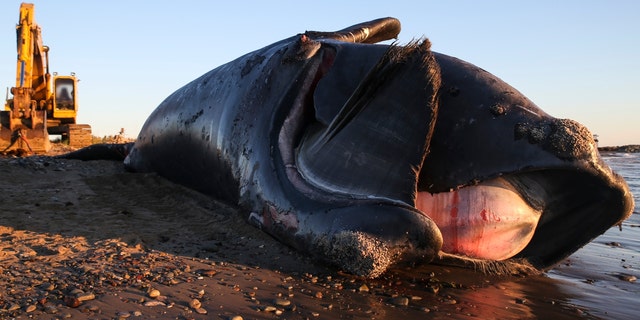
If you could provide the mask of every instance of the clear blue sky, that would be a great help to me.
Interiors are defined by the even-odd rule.
[[[81,81],[78,91],[80,104],[79,122],[92,125],[95,136],[114,135],[123,127],[128,137],[135,137],[148,115],[164,98],[183,85],[204,73],[241,55],[305,30],[333,31],[356,23],[391,15],[401,20],[403,28],[399,38],[400,44],[424,36],[430,38],[434,50],[469,61],[497,75],[523,93],[549,114],[561,118],[571,118],[584,124],[600,138],[600,145],[639,144],[640,138],[640,1],[589,0],[567,1],[549,0],[523,1],[270,1],[113,1],[48,0],[35,2],[37,23],[42,27],[44,43],[50,47],[51,70],[64,75],[74,71]],[[21,1],[3,0],[0,5],[0,86],[4,88],[14,86],[16,57],[15,30]]]

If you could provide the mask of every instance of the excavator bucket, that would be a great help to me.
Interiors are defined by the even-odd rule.
[[[51,146],[48,133],[46,127],[46,111],[34,111],[29,118],[24,118],[12,117],[12,111],[0,111],[0,153],[4,154],[11,153],[23,154],[27,153],[34,154],[42,154],[48,152]]]

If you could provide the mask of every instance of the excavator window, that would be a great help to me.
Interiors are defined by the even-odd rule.
[[[72,79],[56,79],[55,84],[55,92],[56,108],[63,110],[73,110],[75,105],[74,100],[74,84]]]

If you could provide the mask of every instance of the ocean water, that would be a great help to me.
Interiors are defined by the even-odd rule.
[[[558,280],[564,288],[576,295],[571,302],[577,306],[584,307],[587,314],[596,318],[609,319],[640,319],[640,279],[640,245],[640,210],[638,206],[640,202],[640,153],[603,153],[602,157],[612,168],[626,180],[634,197],[636,207],[631,217],[623,222],[621,228],[617,226],[611,228],[605,233],[581,249],[548,273],[549,278]]]

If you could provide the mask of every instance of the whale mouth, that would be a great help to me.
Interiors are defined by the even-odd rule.
[[[487,260],[504,260],[512,258],[524,258],[536,268],[543,269],[553,266],[608,229],[612,225],[618,224],[632,212],[634,205],[627,186],[623,179],[601,163],[588,169],[574,168],[541,169],[507,174],[456,190],[438,193],[417,192],[416,208],[432,219],[441,230],[443,238],[443,252],[459,256]]]
[[[538,269],[545,269],[555,264],[627,217],[634,206],[623,178],[616,175],[593,152],[584,157],[568,156],[560,158],[552,153],[532,153],[536,158],[519,155],[525,162],[496,163],[489,161],[480,161],[476,168],[460,178],[459,168],[448,165],[456,155],[444,145],[434,145],[440,112],[435,103],[436,74],[426,62],[416,69],[405,63],[396,68],[394,49],[382,50],[370,70],[358,76],[340,74],[340,65],[351,62],[341,50],[346,50],[324,42],[322,47],[306,65],[282,101],[282,112],[278,113],[278,133],[272,142],[277,148],[283,172],[292,189],[300,192],[302,198],[338,206],[377,203],[415,207],[416,214],[431,217],[443,237],[442,251],[453,255],[493,261],[523,258]],[[391,99],[416,83],[407,79],[420,79],[419,95],[401,94],[402,99]],[[402,228],[387,225],[379,227],[386,232],[400,234]],[[414,47],[415,57],[431,57],[419,47]],[[570,126],[559,126],[569,132],[585,133]],[[519,141],[517,147],[528,147],[533,142]],[[469,177],[474,180],[470,186],[460,187]],[[457,190],[452,192],[438,192],[450,188]]]

